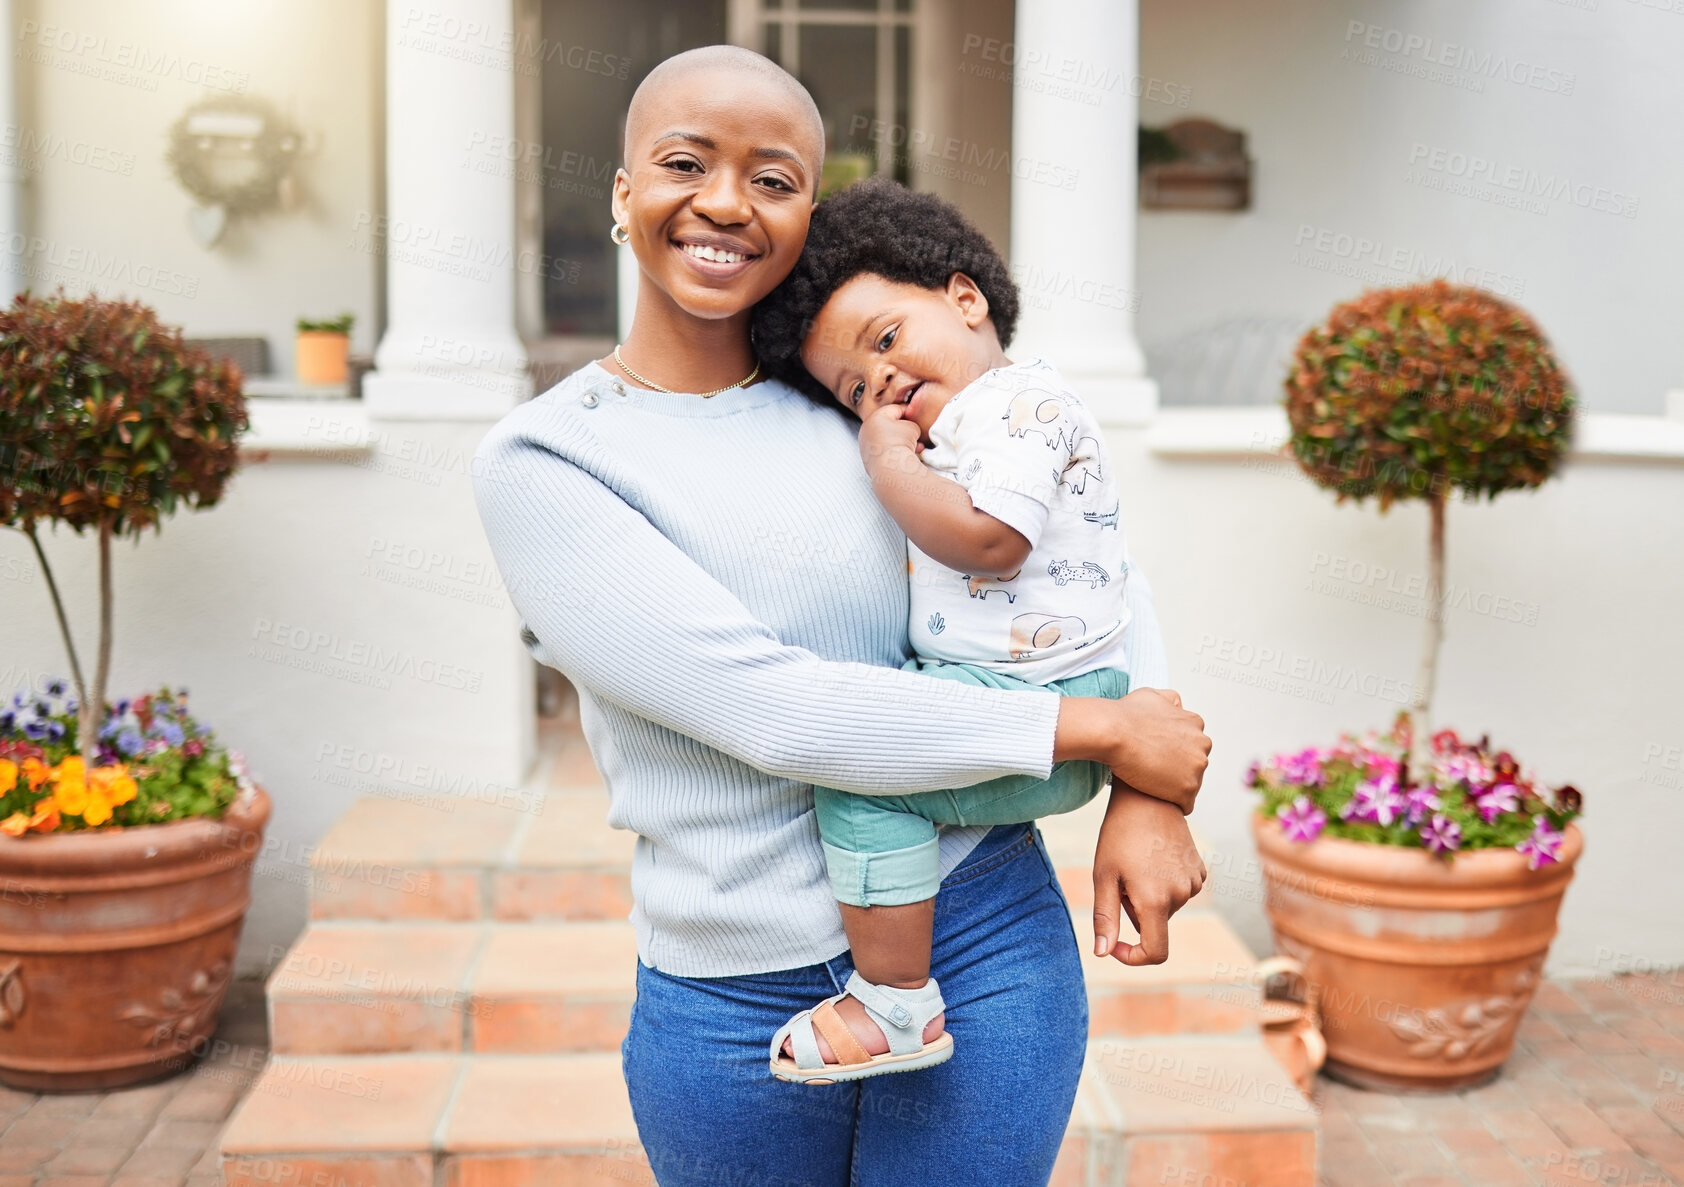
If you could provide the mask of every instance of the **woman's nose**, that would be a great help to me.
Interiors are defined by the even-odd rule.
[[[710,174],[702,187],[691,200],[694,211],[716,224],[723,225],[741,224],[748,221],[752,213],[751,206],[730,169],[719,169]]]

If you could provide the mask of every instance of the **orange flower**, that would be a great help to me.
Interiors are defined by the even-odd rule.
[[[110,802],[97,793],[90,793],[87,797],[87,801],[81,813],[84,822],[91,826],[98,826],[109,820],[112,814]]]
[[[22,770],[32,791],[38,790],[52,778],[53,770],[39,759],[34,757],[27,757],[22,764]]]
[[[102,796],[113,805],[126,803],[134,799],[137,793],[137,783],[129,775],[125,764],[115,764],[95,769],[88,778],[92,790]]]
[[[9,759],[0,758],[0,794],[7,793],[15,787],[20,769],[16,763]]]
[[[74,781],[63,779],[55,785],[52,799],[58,809],[68,814],[79,815],[83,813],[89,803],[89,796],[86,784],[79,780]]]
[[[0,831],[15,837],[20,836],[27,830],[30,824],[30,816],[22,812],[15,812],[0,822]]]
[[[60,823],[60,817],[58,809],[51,799],[46,799],[37,804],[34,814],[29,823],[29,828],[33,831],[45,833],[55,830]]]

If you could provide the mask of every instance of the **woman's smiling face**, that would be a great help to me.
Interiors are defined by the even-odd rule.
[[[822,128],[815,123],[810,105],[766,79],[747,72],[702,67],[664,82],[628,112],[626,166],[616,174],[613,208],[616,223],[626,224],[641,270],[650,283],[687,314],[710,321],[745,313],[791,271],[805,240],[822,160]]]

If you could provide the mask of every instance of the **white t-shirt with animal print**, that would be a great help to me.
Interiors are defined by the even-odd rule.
[[[923,658],[973,664],[1041,685],[1104,667],[1124,668],[1123,634],[1130,617],[1122,595],[1128,567],[1116,484],[1102,434],[1092,414],[1046,360],[1033,359],[989,371],[951,399],[929,430],[930,446],[920,455],[925,465],[965,487],[975,507],[1016,529],[1033,547],[1021,569],[1009,576],[977,576],[948,569],[908,541],[912,646]]]

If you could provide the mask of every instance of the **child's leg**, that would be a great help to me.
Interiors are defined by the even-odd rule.
[[[867,796],[816,786],[815,807],[829,870],[857,973],[876,986],[915,991],[928,984],[935,893],[939,885],[939,853],[934,824],[1017,824],[1081,807],[1103,788],[1111,773],[1101,763],[1061,762],[1046,781],[1027,776],[1004,777],[966,788],[897,796]],[[1127,692],[1127,676],[1110,668],[1042,687],[966,665],[921,664],[927,674],[963,682],[1052,692],[1058,695],[1120,697]],[[850,996],[837,1003],[837,1011],[868,1053],[877,1056],[889,1050],[889,1042],[861,1004]],[[924,1029],[926,1044],[943,1032],[940,1015]],[[821,1035],[818,1044],[827,1063],[836,1059]]]

